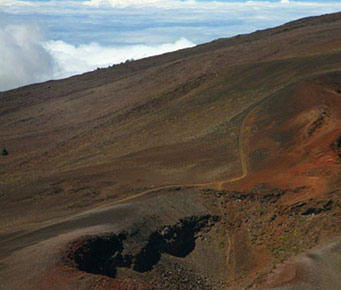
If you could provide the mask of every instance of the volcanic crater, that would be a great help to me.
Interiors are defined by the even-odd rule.
[[[80,270],[90,273],[104,275],[110,277],[116,277],[117,273],[117,268],[128,268],[141,273],[150,271],[159,262],[161,255],[166,254],[179,258],[183,258],[190,254],[195,248],[195,242],[198,237],[203,231],[207,233],[214,224],[220,220],[218,216],[193,216],[182,219],[174,225],[162,226],[157,230],[150,233],[147,240],[143,246],[139,248],[137,244],[141,244],[138,233],[129,233],[124,232],[117,234],[109,234],[92,237],[82,238],[82,242],[77,241],[69,248],[74,249],[76,244],[76,249],[66,255],[66,261],[72,264]],[[130,252],[126,249],[128,245]],[[134,249],[136,253],[131,253]]]

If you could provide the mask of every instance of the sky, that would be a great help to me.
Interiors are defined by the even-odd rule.
[[[261,1],[227,0],[96,0],[20,0],[0,0],[0,91],[6,90],[33,83],[66,77],[123,62],[128,59],[137,59],[193,46],[223,37],[229,37],[279,25],[299,18],[341,11],[341,0],[266,0]]]

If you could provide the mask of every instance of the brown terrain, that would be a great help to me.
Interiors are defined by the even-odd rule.
[[[306,18],[274,28],[216,41],[188,49],[118,65],[62,80],[46,82],[0,93],[0,141],[10,154],[0,157],[0,290],[111,289],[319,289],[334,290],[341,288],[341,12],[319,17]]]

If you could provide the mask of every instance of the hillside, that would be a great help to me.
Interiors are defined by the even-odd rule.
[[[341,13],[302,19],[274,28],[226,39],[221,39],[192,48],[118,65],[62,80],[46,82],[0,93],[0,145],[5,146],[10,155],[0,157],[0,289],[323,289],[340,289],[340,259],[341,129]]]

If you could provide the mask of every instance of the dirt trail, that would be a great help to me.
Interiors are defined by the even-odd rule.
[[[33,229],[24,233],[17,235],[1,241],[0,245],[1,244],[20,238],[53,225],[80,217],[88,214],[93,213],[99,212],[105,208],[109,207],[132,200],[142,197],[146,195],[160,191],[166,189],[184,188],[199,187],[208,187],[220,190],[222,189],[224,184],[237,181],[242,179],[247,176],[247,157],[244,151],[244,143],[243,145],[245,127],[249,116],[259,104],[263,102],[267,97],[260,101],[243,111],[236,114],[236,116],[248,110],[250,110],[244,118],[240,127],[238,143],[239,143],[239,153],[241,164],[241,169],[242,171],[240,176],[234,177],[221,181],[211,182],[207,183],[185,184],[179,184],[163,186],[146,190],[142,192],[110,202],[106,202],[86,211],[70,216],[66,218],[48,221],[42,226],[41,222],[35,226],[32,225]]]
[[[245,127],[249,116],[253,111],[256,107],[249,111],[249,112],[244,118],[240,128],[238,143],[239,143],[239,153],[241,164],[241,168],[242,172],[240,176],[236,177],[233,177],[226,180],[217,182],[217,187],[218,189],[222,189],[224,184],[226,183],[233,182],[240,180],[246,177],[247,175],[247,160],[246,155],[244,151],[244,143],[243,145]]]
[[[240,176],[234,177],[221,181],[205,183],[185,184],[180,184],[163,186],[147,190],[124,198],[116,200],[108,204],[100,205],[89,211],[91,211],[102,208],[108,206],[113,205],[124,202],[141,197],[145,195],[166,189],[182,188],[195,187],[212,187],[218,189],[222,189],[223,185],[226,183],[234,182],[242,179],[247,176],[247,156],[244,151],[244,143],[243,145],[244,137],[244,133],[247,121],[251,113],[257,108],[259,104],[263,102],[267,97],[248,108],[250,110],[244,118],[240,127],[239,134],[238,143],[240,160],[241,164],[241,171],[242,171]],[[237,113],[237,115],[241,113]]]

